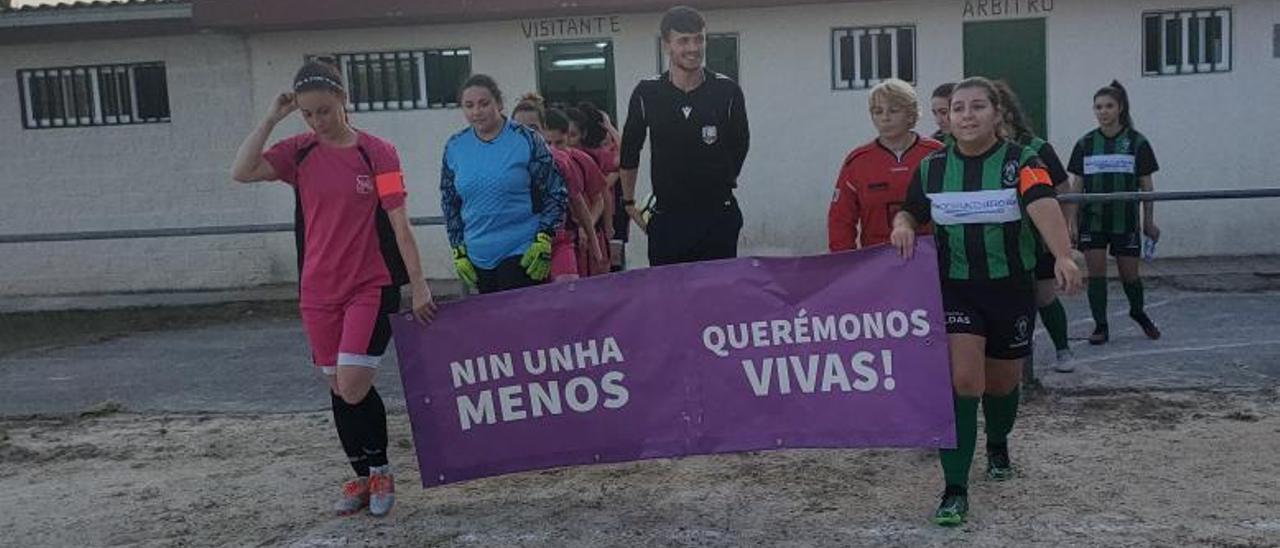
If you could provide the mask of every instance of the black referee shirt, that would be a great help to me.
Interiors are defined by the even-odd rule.
[[[651,140],[651,179],[658,206],[662,211],[700,210],[720,205],[731,197],[749,147],[749,131],[743,94],[736,82],[726,76],[704,69],[705,80],[698,88],[686,93],[672,84],[669,72],[640,82],[633,91],[622,136],[620,168],[637,169],[646,134]]]

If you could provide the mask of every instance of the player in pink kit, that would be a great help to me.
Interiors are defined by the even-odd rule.
[[[619,186],[619,150],[621,136],[610,120],[608,114],[589,102],[580,102],[577,107],[565,110],[571,122],[566,134],[568,146],[586,153],[605,178],[605,205],[599,228],[609,250],[611,265],[610,270],[619,271],[625,268],[625,245],[628,240],[630,220],[627,216],[618,214],[622,209],[621,190]]]
[[[559,109],[547,110],[545,138],[554,149],[562,150],[572,161],[571,166],[583,180],[584,190],[590,213],[590,223],[578,223],[577,241],[579,270],[587,277],[610,272],[609,256],[602,252],[608,249],[607,220],[608,186],[606,177],[595,159],[585,151],[573,145],[575,125],[567,111]],[[602,255],[595,255],[590,246],[599,246]]]
[[[604,177],[593,165],[589,157],[580,151],[568,148],[564,142],[565,117],[558,109],[545,110],[542,98],[535,93],[524,95],[512,112],[512,117],[516,122],[533,129],[543,135],[554,158],[557,170],[565,181],[569,196],[569,212],[553,243],[551,275],[554,281],[566,281],[608,272],[607,258],[604,254],[604,240],[592,229],[600,220],[604,205]]]
[[[347,97],[340,72],[331,59],[307,61],[294,77],[293,92],[278,95],[267,116],[239,147],[233,168],[233,178],[242,183],[279,180],[294,188],[297,207],[295,214],[300,273],[300,307],[315,366],[328,377],[334,419],[341,442],[357,478],[345,483],[335,509],[341,515],[353,514],[367,506],[371,515],[384,516],[394,504],[394,483],[387,457],[386,410],[372,382],[391,335],[388,314],[398,311],[401,285],[411,285],[413,314],[421,323],[431,321],[436,308],[422,272],[420,259],[405,207],[406,192],[397,151],[389,142],[351,127],[345,109]],[[312,131],[284,139],[262,152],[274,126],[298,109]]]

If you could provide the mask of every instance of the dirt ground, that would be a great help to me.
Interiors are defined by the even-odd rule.
[[[110,412],[65,419],[14,419],[0,423],[0,545],[25,546],[782,546],[1187,546],[1246,547],[1280,546],[1280,390],[1039,397],[1026,404],[1012,440],[1017,479],[1000,485],[981,480],[980,456],[972,484],[970,523],[949,531],[927,523],[940,489],[940,471],[933,451],[783,451],[561,469],[500,477],[429,490],[420,489],[405,415],[391,415],[392,458],[398,472],[399,501],[391,516],[336,518],[327,511],[347,473],[328,414],[206,415],[139,415]]]

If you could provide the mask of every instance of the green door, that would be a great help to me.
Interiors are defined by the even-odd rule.
[[[607,39],[578,41],[537,43],[538,82],[539,91],[549,104],[561,103],[572,106],[582,101],[589,101],[616,120],[616,99],[612,41]]]
[[[986,22],[969,22],[964,24],[963,44],[964,52],[964,76],[982,76],[991,79],[1002,79],[1009,83],[1018,96],[1025,112],[1038,136],[1047,139],[1047,94],[1045,19],[1024,19]]]

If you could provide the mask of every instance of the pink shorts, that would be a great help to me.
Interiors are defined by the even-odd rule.
[[[388,316],[382,312],[383,289],[375,287],[358,292],[344,303],[334,304],[323,304],[303,303],[300,308],[304,326],[312,351],[313,362],[325,375],[334,375],[338,366],[351,366],[375,368],[379,365],[391,337],[391,331]]]
[[[557,233],[553,243],[551,259],[551,276],[553,280],[563,276],[575,276],[579,274],[575,249],[572,236],[562,228]]]

